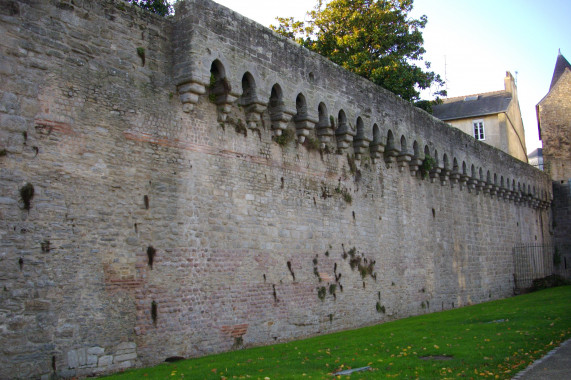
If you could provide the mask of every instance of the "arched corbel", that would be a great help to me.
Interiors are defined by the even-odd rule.
[[[465,187],[468,187],[468,183],[470,179],[470,177],[468,174],[467,167],[465,162],[463,162],[462,165],[462,172],[459,179],[460,188],[461,190]]]
[[[413,155],[410,162],[409,163],[409,167],[411,175],[411,176],[415,177],[419,170],[419,169],[423,162],[423,158],[420,153],[420,149],[419,145],[417,141],[413,141]]]
[[[493,187],[493,184],[491,180],[491,176],[489,171],[487,171],[486,179],[483,186],[483,190],[484,194],[491,194],[491,191]]]
[[[443,155],[442,165],[441,169],[440,176],[441,185],[445,185],[448,184],[449,179],[451,171],[450,168],[447,154]]]
[[[261,118],[263,113],[267,108],[267,104],[259,99],[256,89],[255,81],[252,75],[247,71],[242,78],[242,94],[239,103],[243,107],[246,117],[246,122],[249,129],[259,129],[261,125]]]
[[[453,162],[452,170],[449,177],[451,186],[453,188],[459,183],[460,177],[461,175],[459,171],[459,167],[456,157],[455,159],[454,157]]]
[[[318,107],[318,122],[316,126],[316,134],[320,142],[320,148],[325,149],[328,145],[332,143],[334,134],[334,128],[333,117],[328,114],[327,108],[324,103],[320,103]]]
[[[396,162],[396,158],[399,154],[400,152],[398,148],[396,146],[394,137],[393,133],[390,129],[387,134],[387,142],[385,148],[384,155],[384,159],[387,165],[387,167],[390,167],[392,163]]]
[[[438,157],[438,153],[435,149],[434,156],[434,161],[435,163],[431,170],[429,171],[429,175],[431,183],[433,183],[438,179],[439,179],[441,171],[442,171],[443,167],[442,163],[439,161]]]
[[[296,113],[293,119],[295,123],[296,127],[296,133],[299,143],[303,143],[308,135],[310,131],[314,129],[319,120],[310,117],[308,111],[306,102],[305,97],[302,93],[299,93],[296,99]]]
[[[409,164],[412,159],[413,154],[408,151],[408,149],[406,139],[404,135],[402,135],[401,138],[400,143],[401,147],[400,152],[397,157],[397,161],[400,173],[401,171],[402,173]]]
[[[377,124],[373,124],[373,140],[369,145],[371,157],[374,159],[380,159],[385,151],[386,141],[386,137],[382,136],[379,128]]]
[[[338,126],[335,132],[337,143],[338,150],[341,152],[345,151],[351,144],[353,142],[353,138],[356,134],[356,131],[351,127],[347,121],[345,114],[343,110],[340,110],[338,116]]]
[[[271,122],[271,127],[274,132],[274,136],[281,136],[282,131],[286,129],[289,122],[296,113],[296,111],[291,109],[287,108],[283,100],[283,94],[281,88],[277,83],[272,87],[268,109]]]
[[[179,95],[179,98],[183,106],[183,111],[187,113],[191,112],[194,108],[194,107],[198,102],[200,96],[206,94],[206,90],[207,84],[202,82],[202,79],[194,78],[189,81],[177,85],[177,91]]]
[[[370,144],[371,140],[366,135],[363,121],[361,117],[357,117],[357,130],[356,135],[354,139],[353,144],[355,155],[355,159],[358,160],[361,158],[361,155],[366,153],[369,149]]]

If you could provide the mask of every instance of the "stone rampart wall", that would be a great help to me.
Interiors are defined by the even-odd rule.
[[[341,330],[510,296],[513,291],[512,246],[522,242],[549,242],[550,181],[543,173],[446,125],[383,90],[214,3],[196,0],[180,4],[175,19],[161,19],[118,1],[16,1],[3,1],[0,10],[0,100],[0,295],[0,377],[20,378],[83,375],[157,363],[171,356],[193,356]],[[436,164],[423,174],[421,168],[426,154],[436,159]],[[33,197],[26,203],[26,183],[34,187]]]

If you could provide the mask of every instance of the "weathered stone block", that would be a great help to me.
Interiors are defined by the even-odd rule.
[[[113,356],[111,355],[107,355],[99,357],[98,362],[98,367],[107,367],[113,364]]]
[[[105,351],[105,349],[101,347],[97,347],[91,347],[87,349],[87,353],[91,355],[103,355]]]
[[[27,123],[25,118],[16,115],[0,114],[0,127],[6,131],[15,132],[23,132],[27,130]]]
[[[136,343],[132,342],[123,342],[116,346],[117,351],[118,350],[132,350],[136,349]]]
[[[79,362],[78,355],[76,350],[71,350],[67,352],[68,367],[71,368],[78,368],[79,366]]]
[[[95,355],[88,354],[87,356],[87,360],[86,364],[89,366],[98,364],[98,357],[99,356]]]
[[[117,363],[129,360],[132,360],[137,358],[137,354],[134,352],[132,353],[128,353],[119,355],[115,355],[113,362],[113,363]]]
[[[17,204],[17,201],[11,198],[5,197],[0,197],[0,205],[12,205]]]

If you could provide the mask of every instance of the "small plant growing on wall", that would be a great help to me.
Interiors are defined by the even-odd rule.
[[[376,309],[378,313],[383,313],[384,315],[386,311],[385,306],[381,305],[380,301],[379,303],[378,301],[376,304]]]
[[[284,129],[286,130],[283,130],[280,136],[276,136],[274,137],[274,141],[279,145],[283,147],[284,147],[290,143],[294,138],[294,133],[293,131],[289,129]]]
[[[349,256],[349,264],[352,270],[357,269],[363,280],[368,275],[376,280],[376,273],[374,273],[374,268],[376,261],[372,260],[368,260],[365,256],[357,252],[356,248],[354,246],[347,252],[344,251],[343,256],[344,260]]]
[[[349,261],[350,266],[353,271],[356,268],[360,268],[362,258],[359,256],[352,256]]]
[[[29,183],[26,183],[20,190],[20,197],[22,202],[24,206],[23,207],[24,209],[29,211],[31,207],[31,201],[34,196],[35,191],[33,185]]]
[[[334,298],[335,300],[336,298],[336,291],[337,285],[335,284],[330,284],[329,287],[329,294],[333,296]]]
[[[304,144],[309,151],[320,151],[320,144],[319,140],[310,136],[311,137],[306,137]]]
[[[423,178],[427,178],[431,170],[433,170],[436,165],[436,160],[429,155],[426,155],[420,167],[420,172]]]
[[[335,189],[335,193],[341,195],[343,199],[346,203],[351,204],[352,202],[352,197],[348,189],[345,188],[340,185],[338,185]]]
[[[319,287],[318,290],[317,294],[319,299],[322,301],[324,301],[325,298],[327,293],[327,290],[325,286],[321,286],[323,287]]]

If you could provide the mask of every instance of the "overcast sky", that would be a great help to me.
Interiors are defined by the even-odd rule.
[[[428,23],[423,33],[427,52],[424,58],[432,63],[431,69],[447,79],[448,96],[458,96],[504,89],[503,79],[507,70],[517,78],[518,95],[524,124],[528,153],[541,146],[538,138],[535,106],[548,91],[559,48],[566,59],[571,60],[571,0],[415,0],[412,16],[416,18],[424,14],[428,16]],[[214,0],[233,10],[266,26],[276,23],[275,16],[304,18],[305,14],[316,3],[312,0]]]

